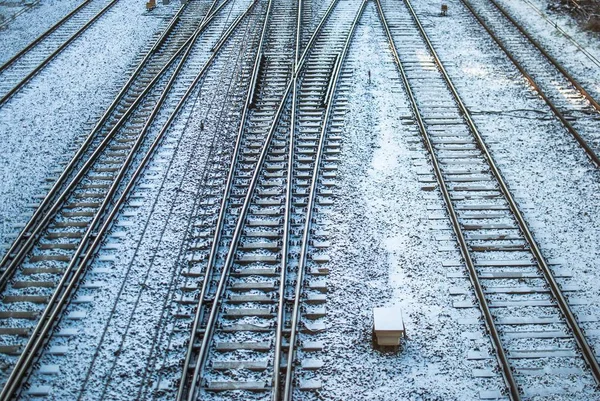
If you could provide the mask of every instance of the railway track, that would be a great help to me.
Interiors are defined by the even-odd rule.
[[[222,72],[235,67],[238,77],[229,81],[226,73],[219,73],[220,78],[211,84],[214,89],[206,91],[205,99],[199,100],[205,103],[199,108],[208,124],[202,128],[214,133],[209,155],[204,166],[196,171],[202,173],[202,178],[197,184],[193,199],[194,203],[190,217],[186,222],[185,239],[189,241],[182,241],[175,262],[176,271],[170,284],[170,296],[165,298],[165,304],[162,309],[161,324],[164,330],[157,334],[148,368],[149,381],[153,383],[169,383],[168,389],[155,388],[155,399],[173,399],[177,390],[176,385],[181,374],[182,363],[181,359],[185,349],[184,341],[189,333],[188,319],[191,312],[186,313],[177,307],[182,305],[184,309],[196,301],[185,296],[187,290],[182,280],[197,277],[181,266],[187,266],[186,261],[190,238],[200,239],[204,237],[202,233],[205,223],[210,220],[222,188],[234,150],[237,132],[241,119],[241,112],[244,108],[246,90],[252,80],[252,68],[257,50],[256,44],[260,35],[259,22],[253,19],[247,21],[245,34],[239,38],[244,41],[245,51],[240,51],[240,46],[232,47],[230,57],[224,57]],[[229,106],[220,106],[224,104],[215,101],[223,97],[222,102],[232,102]],[[265,16],[265,7],[261,7],[261,18]],[[184,295],[177,294],[180,288],[184,290]],[[189,161],[195,162],[196,154]],[[198,140],[197,146],[205,146]],[[176,305],[176,310],[172,311],[171,307]],[[230,60],[237,60],[235,65]]]
[[[40,3],[40,0],[34,0],[23,7],[12,15],[3,20],[0,24],[0,30],[4,29],[13,21],[19,16],[28,11],[32,8],[36,6]]]
[[[113,308],[100,308],[90,311],[86,306],[75,303],[63,313],[61,327],[69,326],[69,315],[88,309],[88,324],[101,326],[98,335],[63,338],[60,334],[48,342],[51,348],[66,345],[71,349],[85,343],[84,348],[91,351],[66,356],[56,365],[56,359],[46,350],[40,360],[41,366],[52,365],[59,367],[62,376],[70,380],[51,380],[38,369],[27,382],[37,391],[51,385],[53,397],[64,399],[108,399],[118,397],[123,386],[132,387],[126,371],[132,366],[146,366],[136,379],[130,394],[137,399],[163,397],[170,387],[162,385],[168,381],[154,379],[164,368],[155,369],[156,362],[165,350],[164,343],[158,339],[168,327],[168,308],[158,306],[171,299],[174,283],[180,264],[173,260],[179,258],[173,237],[178,236],[182,226],[182,209],[185,204],[202,198],[198,188],[197,177],[207,171],[197,164],[209,163],[202,156],[208,141],[214,141],[210,151],[216,159],[214,168],[223,167],[222,157],[230,145],[232,133],[239,124],[239,113],[243,104],[242,98],[249,81],[248,61],[255,50],[252,38],[258,31],[254,23],[257,15],[265,14],[261,7],[253,7],[253,17],[246,17],[228,40],[191,95],[187,105],[173,122],[174,130],[169,134],[163,150],[151,161],[131,194],[134,203],[123,208],[115,218],[115,226],[107,234],[109,242],[100,247],[90,266],[89,279],[106,278],[101,288],[82,288],[74,294],[75,299],[88,297],[101,298],[104,305],[111,304]],[[124,256],[115,246],[115,239],[124,234],[125,229],[127,238],[116,242],[126,242],[135,251],[129,263],[112,261],[111,255]],[[139,238],[135,227],[124,228],[120,223],[129,221],[132,215],[139,214],[142,201],[142,209],[151,208]],[[159,185],[159,196],[151,201],[148,197],[148,184],[154,188]],[[121,278],[107,277],[103,272],[107,269],[122,272]],[[142,339],[134,334],[140,327],[150,328]],[[148,289],[156,282],[166,283],[156,291]],[[170,147],[176,147],[170,159],[165,155]],[[182,167],[182,156],[176,154],[183,153],[187,159],[186,165]],[[71,368],[70,363],[75,363],[79,368]],[[165,272],[165,265],[174,267]],[[116,295],[108,286],[119,291]]]
[[[407,94],[413,110],[416,130],[420,132],[431,158],[434,176],[445,202],[476,298],[492,341],[493,355],[481,350],[471,352],[468,358],[478,360],[496,359],[506,385],[506,390],[481,391],[481,399],[496,399],[508,396],[513,401],[527,398],[544,399],[584,399],[591,393],[596,393],[600,375],[596,354],[590,347],[577,319],[570,310],[567,293],[573,290],[568,284],[569,273],[552,266],[544,258],[469,113],[445,70],[409,1],[377,0],[378,9]],[[494,368],[474,371],[477,376],[490,377],[499,374]],[[470,291],[459,291],[455,294],[470,297]]]
[[[150,84],[138,101],[121,118],[121,125],[117,125],[95,151],[96,157],[87,160],[76,176],[49,211],[43,215],[16,254],[10,254],[1,276],[3,301],[0,305],[0,329],[4,387],[0,399],[10,399],[18,389],[22,379],[28,372],[39,350],[46,340],[74,288],[79,285],[87,264],[102,240],[102,236],[121,207],[127,200],[127,196],[191,91],[218,53],[222,45],[235,30],[242,18],[238,17],[225,32],[228,20],[237,15],[246,15],[253,8],[254,2],[244,11],[243,3],[229,2],[227,6],[216,8],[214,20],[202,35],[198,29],[179,55],[175,55],[167,66],[167,74],[157,75],[156,85]]]
[[[4,104],[71,43],[82,34],[97,21],[119,1],[117,0],[85,0],[78,6],[0,67],[0,107]]]
[[[77,179],[77,174],[86,163],[95,158],[98,151],[119,126],[125,122],[124,116],[131,112],[132,108],[138,104],[148,91],[160,77],[166,75],[166,70],[186,48],[196,31],[202,32],[213,19],[216,8],[216,3],[210,4],[193,0],[184,4],[165,28],[163,33],[142,59],[114,100],[92,129],[90,133],[59,176],[55,180],[47,194],[37,207],[31,218],[10,246],[0,262],[0,267],[5,268],[26,244],[40,221],[72,181]],[[206,18],[205,24],[198,25]],[[224,1],[221,6],[228,2]]]
[[[317,191],[327,198],[328,184],[319,182],[322,162],[329,165],[340,144],[324,141],[331,112],[330,102],[346,49],[364,4],[339,1],[332,3],[301,56],[297,46],[295,72],[290,83],[275,90],[277,98],[271,99],[268,81],[262,81],[265,70],[257,72],[258,81],[265,83],[256,94],[249,93],[247,117],[240,129],[240,143],[230,172],[212,241],[207,238],[194,247],[190,260],[194,269],[187,275],[205,278],[194,286],[191,299],[198,299],[178,399],[193,399],[236,391],[251,397],[278,399],[291,399],[294,384],[305,390],[318,390],[321,384],[305,377],[320,366],[319,360],[306,358],[300,373],[296,372],[297,353],[318,351],[323,346],[306,340],[297,352],[299,324],[311,331],[323,325],[319,321],[323,316],[323,284],[318,280],[326,273],[316,266],[305,274],[304,269],[319,261],[310,259],[308,239]],[[275,81],[285,83],[293,63],[288,56],[285,62],[287,72]],[[296,43],[301,41],[302,21],[297,18]],[[285,9],[275,7],[272,12],[273,19]],[[256,126],[250,122],[262,116],[263,124]],[[277,35],[279,41],[293,42],[294,37],[283,38]],[[288,19],[288,26],[296,21]]]
[[[296,23],[294,16],[296,10],[292,2],[284,2],[271,5],[265,33],[257,54],[256,65],[251,72],[252,78],[251,92],[244,96],[244,109],[241,122],[244,127],[236,128],[236,142],[231,150],[216,156],[215,162],[209,166],[210,171],[205,178],[205,185],[197,199],[194,216],[188,229],[190,247],[186,255],[189,262],[176,284],[180,290],[175,302],[171,304],[169,315],[179,317],[172,323],[173,329],[164,341],[170,345],[166,348],[172,349],[171,344],[185,344],[189,336],[189,327],[193,324],[194,306],[197,302],[198,279],[202,274],[204,260],[212,238],[220,210],[218,207],[223,201],[224,192],[220,192],[225,186],[231,163],[238,155],[242,146],[248,149],[257,149],[263,146],[265,132],[272,123],[278,105],[288,84],[292,71],[294,54],[289,50],[294,48]],[[157,381],[164,382],[171,375],[180,378],[182,368],[178,365],[166,370]],[[244,170],[245,174],[256,168],[256,159],[247,156]],[[244,194],[243,177],[242,175],[235,194],[231,195],[238,201]],[[179,360],[183,355],[178,351],[171,356],[165,356],[162,365],[167,364],[166,360]],[[189,365],[189,361],[182,362]]]
[[[597,127],[600,120],[600,104],[553,57],[511,16],[504,10],[496,0],[460,0],[476,20],[491,37],[536,91],[548,105],[567,130],[576,140],[596,166],[600,168],[600,137],[597,132]]]
[[[267,16],[258,46],[258,50],[252,73],[253,80],[247,95],[242,119],[226,184],[226,193],[220,197],[221,204],[212,246],[208,261],[208,268],[202,266],[202,261],[205,257],[207,246],[210,240],[208,236],[200,239],[192,246],[190,258],[192,268],[186,274],[201,291],[199,299],[204,300],[211,280],[210,274],[219,277],[213,272],[217,249],[220,240],[227,207],[233,208],[227,217],[233,224],[239,217],[239,212],[236,206],[241,205],[248,190],[248,176],[256,170],[258,161],[255,155],[264,145],[265,137],[277,112],[277,106],[291,75],[293,66],[293,55],[288,49],[294,45],[294,37],[289,34],[294,31],[295,23],[293,4],[283,4],[291,7],[287,10],[279,6],[274,6],[269,0]],[[194,373],[191,377],[187,377],[188,370],[194,369],[192,357],[194,356],[195,336],[188,343],[186,358],[183,365],[183,376],[180,382],[177,399],[182,399],[188,395],[190,399],[195,392]],[[192,332],[196,332],[200,323],[200,314],[194,315],[193,310],[188,309],[187,313],[191,322]],[[204,282],[198,286],[197,278],[201,276],[204,269]],[[197,310],[201,312],[207,307],[202,301]],[[244,163],[241,169],[232,168],[239,161]],[[273,24],[276,20],[281,20],[279,24]],[[285,28],[292,28],[286,32]],[[211,235],[209,231],[204,233]]]

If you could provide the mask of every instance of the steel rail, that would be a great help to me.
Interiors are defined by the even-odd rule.
[[[151,56],[157,51],[177,22],[185,8],[191,2],[188,2],[183,5],[178,12],[173,18],[163,33],[157,40],[155,44],[141,61],[136,69],[122,88],[114,100],[91,131],[76,153],[72,158],[47,194],[42,201],[26,225],[21,231],[1,260],[0,266],[4,266],[16,251],[18,246],[22,243],[25,238],[31,235],[30,231],[60,189],[88,149],[91,144],[96,138],[96,136],[108,119],[118,106],[124,95],[131,87],[135,79],[146,65]],[[179,49],[176,53],[155,76],[160,76],[176,58],[189,42],[187,40]],[[153,80],[146,86],[149,87],[157,80]],[[132,109],[131,107],[123,114],[127,115]],[[214,0],[213,5],[219,0]],[[4,284],[0,284],[1,289]]]
[[[577,0],[569,0],[567,1],[573,3],[573,4],[578,11],[586,17],[589,17],[589,12],[582,7]]]
[[[278,299],[275,344],[272,381],[273,381],[273,387],[271,401],[277,401],[280,399],[281,372],[281,357],[285,315],[285,293],[287,270],[290,227],[290,218],[292,201],[293,185],[293,157],[297,94],[297,76],[293,76],[291,83],[292,86],[290,126],[288,140],[288,150],[285,197],[282,243],[279,282],[279,295]],[[298,0],[296,24],[296,37],[292,70],[295,71],[300,49],[302,29],[302,0]]]
[[[409,0],[404,0],[416,24],[434,59],[436,64],[453,96],[463,116],[479,147],[486,159],[491,171],[496,179],[522,233],[529,245],[532,253],[537,262],[538,266],[550,288],[552,295],[555,299],[576,341],[581,352],[593,375],[596,382],[600,384],[600,367],[595,355],[568,304],[552,272],[540,250],[527,224],[506,184],[468,110],[464,104],[445,69],[416,14]]]
[[[292,308],[292,315],[290,323],[290,333],[286,367],[285,382],[283,398],[284,401],[291,401],[293,394],[292,380],[293,376],[296,346],[295,347],[299,321],[300,309],[300,301],[303,285],[306,261],[308,254],[308,243],[310,231],[310,227],[316,195],[316,189],[325,140],[326,133],[328,128],[330,116],[333,108],[332,106],[333,94],[337,87],[343,61],[347,54],[351,40],[354,34],[356,26],[362,15],[369,0],[363,0],[361,5],[353,21],[343,47],[341,54],[338,55],[339,62],[334,66],[330,80],[328,91],[331,91],[332,96],[326,104],[325,112],[321,129],[312,175],[311,187],[309,191],[308,202],[305,221],[302,236],[300,253],[294,293],[294,302]]]
[[[538,84],[511,52],[507,48],[487,24],[475,11],[468,0],[460,0],[479,23],[506,55],[551,109],[556,116],[567,129],[569,132],[577,141],[596,166],[600,168],[600,158],[585,140],[544,92]],[[593,106],[598,111],[600,111],[600,105],[548,54],[531,37],[522,31],[523,35],[539,50],[579,91]],[[507,14],[505,14],[509,20],[516,26],[516,21],[511,21]],[[489,0],[494,4],[494,0]],[[504,12],[497,6],[502,13]]]
[[[285,304],[286,300],[285,293],[287,270],[288,254],[290,230],[290,221],[293,187],[293,160],[294,138],[296,113],[297,95],[296,78],[294,78],[292,83],[291,102],[291,108],[288,150],[286,179],[285,200],[283,222],[283,230],[279,281],[279,295],[278,299],[274,357],[272,378],[273,382],[272,401],[278,401],[281,397],[280,391],[281,383],[281,368],[285,314]]]
[[[258,78],[256,72],[259,68],[270,15],[272,8],[272,0],[268,0],[267,10],[261,31],[261,35],[257,49],[247,93],[237,134],[231,163],[226,182],[226,187],[224,195],[221,202],[217,223],[205,274],[199,297],[199,301],[191,328],[190,337],[182,370],[182,375],[179,384],[176,400],[180,401],[184,399],[187,391],[188,399],[192,399],[195,394],[198,376],[198,362],[201,358],[197,358],[195,367],[190,379],[188,381],[188,373],[194,352],[196,334],[201,320],[204,307],[204,303],[207,293],[220,239],[229,195],[235,172],[235,165],[241,148],[241,144],[250,106],[253,100],[253,94]],[[254,0],[252,4],[253,6],[260,0]],[[186,387],[189,381],[189,388]]]
[[[379,0],[375,0],[377,5],[380,17],[389,42],[392,53],[410,103],[412,111],[425,145],[431,157],[434,172],[447,208],[452,225],[460,247],[461,253],[466,264],[470,280],[474,288],[478,303],[484,319],[487,330],[491,337],[497,360],[512,401],[520,401],[521,397],[518,386],[514,377],[506,352],[505,352],[488,303],[484,293],[483,287],[479,280],[477,272],[473,261],[456,212],[452,203],[450,194],[444,179],[422,116],[402,62],[397,51],[395,43],[387,22],[384,11]]]
[[[207,328],[204,332],[193,375],[193,385],[188,392],[188,399],[192,400],[197,384],[196,382],[201,376],[207,354],[209,339],[214,329],[220,296],[223,291],[235,250],[236,244],[241,232],[243,221],[251,200],[252,193],[258,180],[258,175],[266,159],[268,147],[273,138],[293,86],[291,80],[287,86],[279,105],[273,122],[269,130],[265,144],[261,150],[258,163],[253,173],[247,193],[233,234],[234,236],[230,245],[217,288],[216,296],[212,303]],[[239,151],[243,130],[239,129],[234,152],[225,187],[225,193],[222,200],[214,236],[210,251],[204,278],[192,326],[186,358],[188,368],[183,370],[180,386],[184,386],[193,351],[195,338],[203,315],[210,278],[213,272],[213,267],[220,239],[227,205],[228,195],[232,185],[235,164]],[[298,73],[304,64],[307,52],[314,42],[314,38],[319,34],[323,25],[330,15],[332,10],[339,0],[333,0],[327,10],[316,30],[313,34],[305,51],[298,62],[292,74],[292,80]],[[177,401],[183,401],[183,390],[182,395],[178,394]]]
[[[5,26],[7,26],[10,22],[14,20],[21,15],[28,11],[32,8],[38,5],[41,1],[42,0],[35,0],[30,3],[26,4],[25,5],[21,10],[20,10],[0,23],[0,30],[3,30]]]
[[[101,128],[100,123],[98,123],[78,153],[72,160],[38,208],[27,224],[3,258],[0,267],[11,261],[0,275],[0,291],[4,289],[11,275],[34,244],[38,234],[43,230],[53,216],[60,208],[63,202],[89,169],[120,128],[135,110],[135,109],[154,85],[174,62],[205,29],[214,17],[229,0],[225,0],[212,14],[206,17],[204,23],[200,25],[193,35],[183,44],[147,85],[94,151],[86,160],[68,185],[60,192],[60,187],[71,173],[86,149],[93,140],[92,136],[96,134]]]
[[[86,23],[68,39],[54,51],[27,75],[5,94],[0,99],[0,107],[2,107],[7,101],[10,98],[24,86],[34,76],[40,71],[61,52],[72,42],[77,38],[120,0],[111,0],[110,3],[103,8],[91,19]]]
[[[485,155],[489,165],[500,186],[519,225],[539,265],[564,316],[577,341],[579,347],[594,376],[596,383],[600,385],[600,366],[593,351],[569,306],[567,301],[541,251],[538,246],[530,229],[511,193],[494,161],[468,110],[462,101],[434,48],[427,36],[424,29],[420,23],[414,10],[410,4],[410,0],[404,0],[408,6],[411,13],[428,45],[436,62],[455,98],[474,136],[482,151]]]
[[[211,51],[213,53],[209,59],[205,63],[192,83],[183,95],[181,100],[178,103],[175,109],[161,130],[158,136],[151,146],[151,150],[148,151],[146,157],[138,167],[132,178],[125,189],[103,226],[99,231],[99,239],[109,229],[112,222],[119,211],[119,206],[126,202],[128,195],[135,184],[134,180],[140,177],[151,157],[154,149],[158,146],[161,139],[176,117],[185,102],[189,97],[194,88],[200,81],[208,69],[219,54],[221,48],[226,42],[228,38],[227,36],[224,41],[220,42],[219,46],[215,46]],[[90,248],[95,252],[101,245],[101,241],[95,241]],[[237,27],[240,22],[239,18],[235,19],[231,26]],[[234,29],[227,29],[229,37],[234,31]],[[246,9],[247,13],[253,6],[254,2]],[[85,255],[88,256],[89,252]]]
[[[194,374],[197,380],[200,378],[207,354],[209,339],[212,335],[216,321],[216,317],[219,303],[221,298],[218,294],[222,294],[232,261],[234,254],[233,248],[241,235],[241,227],[248,207],[250,202],[250,198],[256,186],[261,168],[257,167],[254,171],[252,176],[245,200],[242,206],[242,212],[237,222],[234,234],[220,278],[217,289],[217,296],[212,301],[211,311],[207,325],[207,330],[204,331],[203,340],[194,370],[199,372]],[[196,314],[193,326],[197,329],[191,333],[197,333],[202,311],[206,297],[206,293],[208,284],[208,277],[203,282],[204,297],[199,297],[199,305],[196,309]],[[259,166],[263,165],[267,155],[267,149],[274,136],[277,124],[273,123],[270,128],[268,135],[259,157]],[[281,102],[277,110],[274,121],[278,124],[284,112],[285,101],[290,96],[291,86],[289,84],[283,96],[284,101]],[[214,260],[216,253],[213,253],[211,247],[211,253],[209,257],[209,261]],[[219,214],[218,225],[222,228],[223,218]],[[190,393],[188,400],[193,400],[192,394]],[[220,231],[215,230],[215,235]],[[228,184],[227,188],[231,188]],[[189,344],[187,348],[191,348]],[[209,270],[207,267],[207,274]]]
[[[67,304],[74,288],[78,285],[88,263],[92,258],[104,239],[104,235],[109,229],[121,207],[127,200],[131,190],[137,182],[168,130],[186,101],[219,53],[220,46],[205,63],[183,95],[149,148],[108,215],[97,232],[95,230],[100,221],[100,212],[97,213],[96,217],[88,229],[80,246],[57,287],[57,291],[52,296],[47,307],[44,311],[15,367],[0,394],[0,400],[7,401],[11,399],[37,354],[47,339],[48,335],[57,321],[63,309]],[[115,182],[112,186],[102,205],[102,210],[108,206],[110,197],[115,193],[120,183]],[[118,175],[123,178],[126,168],[124,164]],[[162,98],[163,101],[169,89],[165,88]],[[65,288],[59,298],[59,290],[66,284]],[[178,71],[170,79],[171,84],[175,79]],[[130,154],[129,162],[134,156],[135,149]],[[181,60],[179,66],[181,69],[186,60]],[[147,122],[144,131],[149,127],[151,122]],[[156,113],[160,106],[156,105],[155,109]],[[70,280],[65,279],[72,274]],[[85,242],[91,240],[91,245]],[[192,50],[190,45],[188,52]],[[141,139],[144,134],[140,134]]]
[[[556,68],[592,105],[596,110],[600,112],[600,105],[591,94],[589,94],[569,72],[564,68],[560,64],[556,59],[547,52],[539,42],[528,33],[526,29],[515,20],[496,0],[489,0],[491,4],[493,4],[510,22],[524,37],[528,39],[531,44]],[[463,0],[463,2],[468,2],[467,0]]]
[[[2,65],[0,67],[0,74],[13,63],[20,58],[41,41],[56,30],[82,8],[94,0],[85,0],[74,9],[67,14],[58,21],[47,30],[18,52]]]

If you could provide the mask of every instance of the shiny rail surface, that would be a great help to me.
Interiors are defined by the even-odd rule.
[[[568,275],[551,266],[544,258],[470,115],[436,53],[409,1],[386,0],[377,4],[414,115],[416,126],[430,155],[435,179],[444,199],[478,304],[481,310],[509,396],[513,400],[538,396],[552,396],[553,392],[572,394],[575,398],[585,396],[586,391],[595,391],[599,378],[598,363],[566,299]],[[482,391],[482,398],[503,397],[503,391]],[[472,359],[490,359],[485,352],[471,354]],[[416,30],[420,36],[407,36],[407,32]],[[537,377],[533,372],[545,372]]]
[[[118,2],[118,0],[86,0],[69,13],[0,67],[0,107],[4,104],[71,43],[90,27]]]
[[[243,5],[233,2],[228,10],[225,6],[203,35],[198,29],[181,53],[168,67],[168,73],[157,79],[138,104],[121,118],[127,122],[113,129],[113,135],[107,136],[106,144],[98,149],[98,157],[88,161],[66,192],[35,229],[40,234],[28,238],[29,246],[21,248],[18,258],[12,259],[9,268],[3,272],[3,302],[0,306],[2,341],[2,357],[6,367],[12,367],[10,371],[4,370],[6,381],[1,397],[8,400],[12,397],[53,327],[72,291],[79,283],[88,262],[93,255],[110,223],[122,204],[127,201],[127,195],[160,143],[166,131],[191,92],[221,49],[212,47],[219,38],[223,44],[239,24],[238,18],[222,36],[231,14],[235,15],[243,11]],[[186,72],[197,71],[197,75]]]
[[[512,17],[494,0],[460,0],[466,8],[517,68],[530,84],[543,99],[567,130],[576,140],[596,166],[600,168],[600,158],[597,154],[600,150],[600,136],[597,132],[597,126],[600,119],[600,105],[555,59]]]

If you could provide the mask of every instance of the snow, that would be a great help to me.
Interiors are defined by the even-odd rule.
[[[349,89],[338,184],[338,195],[334,209],[328,219],[332,234],[331,269],[327,307],[330,324],[326,333],[326,366],[319,372],[324,384],[322,399],[401,400],[444,400],[477,399],[480,388],[501,385],[496,379],[485,381],[471,377],[471,369],[480,367],[466,359],[467,350],[476,346],[487,347],[485,333],[477,331],[477,326],[461,326],[458,319],[478,316],[478,310],[459,310],[452,306],[449,289],[453,282],[446,275],[455,268],[443,267],[443,261],[460,258],[458,251],[440,251],[436,236],[450,233],[448,222],[429,219],[433,208],[442,209],[443,203],[437,193],[423,190],[418,180],[420,170],[427,169],[426,153],[415,128],[401,123],[411,114],[399,76],[373,4],[368,4],[350,50],[348,70],[353,71]],[[402,307],[407,336],[400,353],[374,351],[371,344],[372,308],[396,305]],[[368,70],[372,77],[372,84],[368,84]],[[475,329],[477,336],[465,331]]]
[[[239,64],[231,63],[232,59],[251,52],[236,54],[229,49],[217,58],[216,65],[210,68],[201,86],[195,90],[186,106],[173,125],[131,196],[129,204],[120,213],[97,257],[91,265],[87,279],[100,284],[94,289],[80,288],[74,298],[91,297],[91,302],[70,304],[66,316],[77,311],[86,313],[86,318],[81,323],[64,318],[61,324],[76,331],[75,335],[67,337],[54,337],[49,346],[68,346],[66,355],[56,357],[47,350],[41,359],[41,366],[58,366],[61,374],[57,376],[46,376],[41,369],[34,372],[30,380],[33,385],[49,385],[52,389],[51,399],[100,399],[129,400],[134,393],[136,398],[158,397],[156,388],[164,385],[162,397],[173,400],[173,384],[179,377],[180,372],[171,368],[184,356],[185,349],[178,340],[188,338],[188,331],[180,329],[174,332],[178,325],[171,314],[173,302],[185,280],[181,275],[185,262],[191,225],[211,209],[211,205],[195,206],[205,191],[223,192],[222,186],[211,187],[212,179],[224,180],[227,169],[217,167],[229,161],[239,120],[241,103],[247,88],[239,83]],[[248,1],[233,1],[220,12],[227,17],[211,25],[198,43],[205,53],[218,41],[221,32],[247,8]],[[216,89],[229,86],[231,93]],[[204,121],[204,130],[200,129],[200,121]]]
[[[48,0],[39,2],[30,8],[24,7],[19,8],[18,16],[13,20],[9,21],[0,35],[0,64],[4,63],[20,50],[30,43],[43,33],[83,1],[81,0]],[[14,15],[16,10],[11,6],[6,11],[0,6],[0,14],[8,18]]]
[[[29,205],[39,200],[48,190],[47,184],[57,177],[56,171],[75,153],[78,144],[109,105],[126,80],[131,68],[135,66],[135,57],[148,47],[176,10],[176,6],[163,7],[156,13],[147,13],[137,0],[121,0],[24,87],[21,91],[0,109],[0,221],[0,244],[8,242],[34,211]]]
[[[505,388],[500,376],[476,378],[471,371],[495,367],[495,360],[468,360],[469,352],[493,353],[477,308],[454,308],[451,290],[456,287],[470,291],[451,228],[438,190],[420,180],[431,175],[430,162],[412,120],[409,105],[374,5],[368,4],[347,57],[335,106],[345,116],[334,206],[315,213],[319,225],[329,227],[331,241],[327,301],[327,331],[315,336],[325,342],[324,367],[313,374],[324,383],[319,394],[297,392],[298,399],[375,400],[478,400],[481,390]],[[29,383],[52,386],[53,395],[47,399],[97,399],[172,398],[187,331],[173,315],[176,295],[186,279],[181,277],[189,225],[214,215],[216,207],[198,202],[220,192],[236,132],[243,87],[214,70],[196,101],[182,113],[113,226],[67,314],[49,345],[69,347],[64,357],[44,353]],[[411,1],[518,203],[546,259],[562,259],[561,267],[573,274],[557,281],[577,288],[571,299],[581,301],[572,309],[578,317],[592,317],[584,326],[596,351],[600,350],[599,310],[600,208],[598,201],[600,173],[544,103],[458,0],[448,0],[449,17],[439,17],[439,2]],[[139,55],[146,49],[179,5],[177,1],[147,14],[140,0],[123,0],[38,75],[22,92],[0,109],[0,244],[8,239],[33,211],[27,206],[45,193],[44,179],[52,178],[117,93]],[[499,0],[595,97],[600,97],[600,68],[531,7],[544,8],[543,0]],[[29,42],[79,2],[48,0],[14,20],[0,38],[0,62]],[[372,345],[373,307],[401,306],[407,334],[399,352],[375,350]],[[549,18],[600,60],[597,36],[582,31],[569,17],[550,13]],[[223,114],[215,108],[228,94],[215,88],[225,81],[234,87]],[[329,2],[310,4],[313,27]],[[590,393],[586,401],[600,400],[600,395]],[[164,388],[158,397],[155,388]]]

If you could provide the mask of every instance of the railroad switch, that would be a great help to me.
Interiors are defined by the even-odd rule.
[[[405,336],[405,328],[402,316],[402,312],[400,308],[396,306],[392,307],[382,308],[373,308],[373,315],[374,320],[373,331],[373,339],[376,346],[383,347],[392,347],[397,350],[399,348],[401,339]]]

